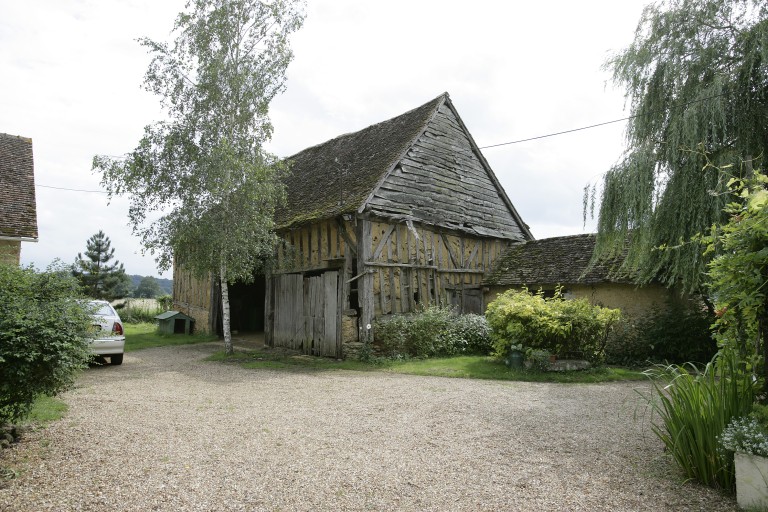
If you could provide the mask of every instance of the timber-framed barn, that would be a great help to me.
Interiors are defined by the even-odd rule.
[[[230,289],[233,329],[264,331],[266,344],[300,350],[309,354],[344,357],[357,350],[362,342],[373,341],[373,319],[386,315],[413,312],[419,304],[451,304],[462,312],[484,312],[482,279],[510,244],[534,239],[459,116],[447,93],[421,106],[396,117],[309,148],[289,158],[292,170],[286,181],[287,203],[275,214],[279,240],[274,267],[268,276],[259,276],[252,285],[233,285]],[[199,328],[215,329],[221,303],[214,285],[197,281],[177,269],[174,273],[174,307],[195,318]]]

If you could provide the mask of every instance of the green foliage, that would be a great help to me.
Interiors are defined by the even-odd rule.
[[[144,276],[141,280],[139,284],[133,293],[133,296],[137,298],[155,298],[162,294],[162,290],[156,278],[149,276]]]
[[[632,44],[608,60],[606,67],[612,71],[615,84],[625,87],[632,114],[627,130],[627,150],[622,160],[605,174],[599,214],[596,254],[620,256],[627,240],[631,240],[624,265],[644,282],[657,278],[667,285],[679,284],[687,291],[698,289],[705,274],[707,258],[702,257],[698,244],[689,242],[697,233],[706,233],[712,224],[723,221],[723,208],[728,199],[725,183],[717,169],[768,153],[768,80],[768,4],[763,0],[662,0],[648,5],[644,10]]]
[[[302,4],[297,0],[190,0],[173,27],[176,37],[172,45],[141,38],[140,42],[154,55],[145,77],[145,88],[159,96],[169,120],[149,125],[135,150],[121,159],[95,156],[92,167],[102,173],[102,183],[111,195],[130,194],[129,220],[135,232],[140,235],[144,248],[156,254],[160,269],[169,269],[173,261],[199,277],[216,276],[221,283],[225,344],[231,352],[227,282],[251,280],[254,272],[264,268],[274,253],[274,211],[285,198],[281,177],[288,169],[262,148],[273,132],[267,112],[271,100],[284,89],[285,72],[292,57],[287,38],[303,24]]]
[[[526,349],[542,349],[554,354],[580,353],[589,361],[595,363],[602,362],[607,335],[611,326],[620,318],[620,311],[591,305],[586,299],[565,300],[558,292],[553,298],[545,298],[541,292],[533,294],[526,289],[519,291],[509,289],[488,305],[486,315],[491,331],[494,349],[497,356],[504,357],[512,345],[521,345]]]
[[[172,295],[167,294],[160,296],[156,298],[159,308],[162,312],[171,310],[173,306],[173,299]]]
[[[458,338],[462,340],[462,347],[465,349],[459,353],[483,355],[487,355],[491,354],[493,347],[491,336],[491,330],[485,317],[480,315],[472,314],[455,315],[452,319],[452,328]]]
[[[620,364],[628,366],[646,365],[648,361],[682,364],[688,362],[705,363],[711,360],[717,351],[717,345],[712,335],[710,327],[714,319],[701,301],[669,298],[662,308],[656,305],[645,315],[637,318],[624,318],[613,327],[606,345],[606,361],[612,364]]]
[[[16,421],[25,415],[38,397],[42,395],[54,395],[72,385],[79,370],[86,366],[92,356],[87,338],[87,331],[92,319],[82,303],[78,301],[79,287],[75,279],[58,269],[52,269],[39,273],[30,267],[22,268],[0,264],[0,424]]]
[[[662,421],[652,425],[653,431],[665,445],[667,450],[688,478],[694,479],[704,484],[731,492],[734,488],[733,455],[719,450],[719,437],[732,419],[749,414],[756,394],[752,374],[740,370],[737,357],[730,350],[719,354],[714,363],[708,363],[701,373],[694,365],[668,366],[646,372],[653,380],[654,390],[653,395],[648,397],[653,410]]]
[[[85,257],[79,252],[73,267],[72,273],[78,280],[87,296],[96,299],[114,300],[128,294],[131,286],[130,279],[125,273],[123,265],[117,260],[113,264],[108,263],[114,258],[114,248],[111,248],[111,241],[100,229],[99,232],[90,237],[86,243]]]
[[[525,352],[525,359],[530,365],[531,370],[539,372],[548,372],[551,364],[550,358],[552,354],[549,351],[540,349],[528,348]]]
[[[748,369],[759,375],[765,375],[768,369],[765,364],[768,342],[768,189],[768,177],[755,171],[748,179],[732,179],[727,183],[738,200],[729,204],[726,209],[729,219],[725,225],[713,227],[711,235],[707,238],[709,251],[719,253],[709,266],[710,292],[715,299],[718,317],[716,322],[717,338],[721,346],[736,350],[744,360]],[[767,386],[768,379],[763,377]]]
[[[605,349],[605,363],[612,365],[619,365],[630,368],[645,368],[652,361],[653,341],[645,336],[640,326],[643,322],[652,322],[652,319],[641,319],[637,321],[628,317],[623,317],[614,324],[607,337]]]
[[[427,306],[412,315],[393,315],[376,321],[374,343],[384,357],[430,357],[472,353],[487,353],[490,346],[489,329],[483,317],[476,315],[456,315],[451,309],[438,306]]]

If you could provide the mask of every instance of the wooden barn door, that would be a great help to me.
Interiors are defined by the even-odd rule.
[[[275,346],[294,349],[301,349],[305,329],[303,324],[304,312],[303,287],[303,278],[301,274],[286,274],[273,277],[274,303],[274,313],[273,342]]]
[[[307,354],[337,357],[337,322],[338,306],[337,302],[338,294],[338,271],[329,271],[317,276],[304,278],[304,291],[305,339],[304,350]]]
[[[274,307],[273,345],[298,350],[308,354],[336,357],[340,357],[337,340],[338,292],[338,272],[330,271],[317,276],[304,278],[301,274],[287,274],[275,276],[273,280]]]

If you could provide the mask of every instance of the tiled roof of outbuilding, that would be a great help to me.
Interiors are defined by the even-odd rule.
[[[530,241],[513,245],[507,251],[498,261],[493,271],[485,275],[483,283],[490,286],[524,286],[535,287],[542,285],[592,284],[606,282],[616,282],[631,283],[631,279],[617,272],[618,264],[617,260],[604,260],[598,262],[590,268],[589,265],[594,251],[596,236],[591,233],[570,236],[556,237]]]
[[[24,137],[0,133],[0,236],[9,238],[28,239],[36,240],[38,237],[32,145],[32,140]]]

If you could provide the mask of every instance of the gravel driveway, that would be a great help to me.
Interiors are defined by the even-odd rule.
[[[126,355],[124,366],[91,368],[80,379],[77,388],[63,396],[71,408],[65,418],[45,430],[29,433],[19,446],[2,454],[2,463],[21,471],[0,493],[0,509],[17,512],[62,511],[459,510],[736,510],[735,500],[694,484],[681,484],[647,425],[643,408],[635,389],[646,384],[567,385],[482,381],[343,371],[288,371],[250,370],[201,360],[219,346],[210,344],[144,350]]]

